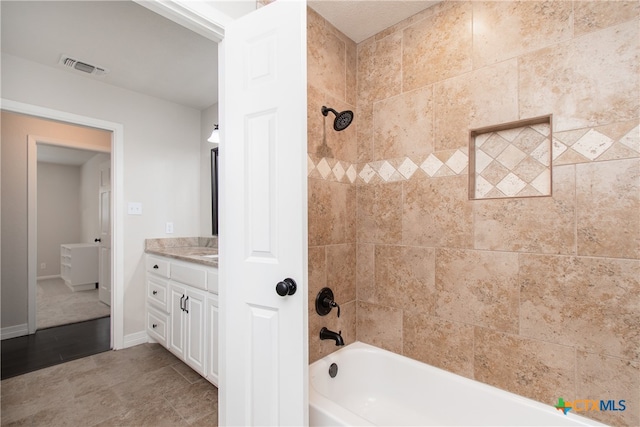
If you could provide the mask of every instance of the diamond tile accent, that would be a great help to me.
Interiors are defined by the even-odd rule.
[[[542,143],[531,152],[531,157],[540,163],[545,166],[550,166],[550,144],[548,139],[545,139]]]
[[[552,157],[554,161],[568,149],[566,145],[556,138],[553,138],[553,142]]]
[[[467,167],[468,163],[468,156],[460,150],[456,150],[456,152],[447,160],[445,164],[453,171],[457,174],[459,174]]]
[[[442,166],[444,164],[442,161],[432,154],[430,154],[425,161],[421,164],[420,168],[432,178],[436,173]]]
[[[322,158],[318,163],[316,167],[323,179],[325,179],[328,177],[332,170],[328,163],[328,162],[326,158]]]
[[[482,176],[478,176],[475,183],[475,191],[476,197],[481,198],[485,197],[487,193],[489,193],[494,187],[492,184],[485,180]]]
[[[365,164],[359,175],[365,182],[365,183],[369,183],[370,181],[376,174],[375,170],[368,165],[370,164]]]
[[[356,167],[355,169],[354,165],[350,165],[347,170],[346,173],[347,176],[350,182],[350,183],[354,183],[357,177]]]
[[[309,155],[307,157],[307,166],[308,176],[311,175],[311,174],[315,168],[315,165],[313,161]]]
[[[512,170],[515,166],[528,156],[519,149],[513,145],[509,145],[496,159],[504,166],[508,169]]]
[[[571,148],[587,158],[593,161],[606,151],[614,142],[612,139],[604,135],[593,129],[591,129],[581,138],[577,142],[573,144]]]
[[[525,188],[527,184],[517,176],[513,173],[509,173],[503,180],[498,183],[496,187],[501,191],[507,196],[516,196],[521,190]]]
[[[384,161],[380,167],[378,171],[378,173],[382,179],[386,182],[390,181],[389,180],[396,171],[394,167],[387,161]]]
[[[619,140],[620,143],[633,150],[640,153],[640,126],[637,126],[629,132]]]
[[[341,162],[337,162],[332,171],[337,180],[337,181],[341,181],[345,174],[345,172]]]
[[[405,158],[405,160],[399,165],[398,170],[403,177],[407,179],[409,179],[418,168],[418,167],[411,159],[407,158]]]
[[[488,155],[479,149],[476,153],[475,159],[476,167],[476,172],[479,173],[483,172],[486,168],[493,160],[489,155]]]
[[[551,190],[551,185],[550,174],[543,172],[536,178],[532,181],[530,185],[534,187],[538,191],[542,194],[550,194]]]

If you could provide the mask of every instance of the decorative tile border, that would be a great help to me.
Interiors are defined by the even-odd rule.
[[[408,180],[417,173],[434,178],[467,174],[469,159],[467,147],[455,150],[449,150],[431,153],[426,158],[418,159],[405,157],[358,164],[330,158],[318,158],[308,154],[308,177],[312,178],[351,184],[368,184],[403,181]],[[610,125],[553,133],[551,154],[553,166],[615,159],[640,157],[640,128],[637,120],[630,122],[617,123]],[[516,168],[527,158],[516,161],[519,156],[510,156],[508,152],[501,160]],[[503,177],[505,185],[518,186],[517,179],[507,178],[508,174]],[[487,159],[475,157],[476,165],[488,167]],[[534,150],[529,157],[540,157],[542,153]],[[547,182],[536,182],[535,185],[544,189]]]
[[[402,181],[407,180],[417,173],[423,173],[430,177],[454,176],[467,173],[468,157],[466,149],[457,149],[438,152],[430,154],[423,160],[418,160],[407,157],[383,160],[359,164],[350,163],[328,158],[314,158],[308,154],[308,177],[332,181],[354,184],[369,184]]]

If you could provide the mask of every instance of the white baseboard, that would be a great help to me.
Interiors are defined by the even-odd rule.
[[[42,276],[38,276],[37,278],[38,282],[40,280],[44,280],[60,278],[61,276],[58,274],[59,275]]]
[[[123,348],[127,348],[146,343],[149,341],[149,337],[146,331],[141,331],[136,333],[125,335],[124,339]]]
[[[3,340],[16,337],[28,335],[28,324],[21,324],[19,325],[12,326],[1,328],[0,333],[0,339]]]

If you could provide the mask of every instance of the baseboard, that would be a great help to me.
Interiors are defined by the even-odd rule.
[[[0,329],[0,339],[3,340],[17,337],[24,336],[29,334],[28,329],[28,324],[22,324],[20,325],[11,326]]]
[[[62,277],[58,274],[58,275],[40,276],[37,277],[37,280],[44,280],[60,278]]]
[[[136,333],[125,335],[124,338],[123,348],[133,347],[137,345],[146,343],[149,341],[149,337],[146,331],[141,331]]]

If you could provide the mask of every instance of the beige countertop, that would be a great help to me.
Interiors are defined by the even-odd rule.
[[[214,255],[218,255],[217,238],[166,238],[162,239],[145,239],[145,253],[172,258],[188,262],[191,262],[208,266],[218,268],[218,258]]]

